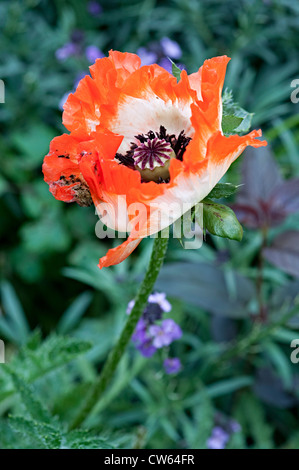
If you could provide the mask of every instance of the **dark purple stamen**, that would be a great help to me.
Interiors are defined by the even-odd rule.
[[[173,151],[171,145],[164,139],[160,139],[156,137],[153,139],[149,139],[145,142],[141,142],[139,146],[134,150],[133,157],[136,165],[140,167],[143,171],[146,167],[152,170],[157,166],[164,166],[165,162],[170,159],[170,155]]]
[[[160,126],[159,132],[154,132],[150,130],[147,134],[139,134],[134,137],[141,143],[138,145],[133,141],[130,148],[125,155],[118,153],[114,157],[122,164],[132,169],[136,169],[136,150],[140,151],[142,148],[142,144],[144,144],[154,140],[159,141],[165,141],[173,151],[175,155],[176,159],[183,161],[183,156],[189,143],[191,140],[191,138],[185,135],[184,131],[181,131],[179,135],[177,136],[173,134],[168,134],[164,126]],[[169,178],[164,179],[160,178],[156,183],[169,183]],[[168,154],[167,152],[163,157],[164,159],[164,165],[169,158],[167,158]],[[162,164],[157,161],[158,165]]]

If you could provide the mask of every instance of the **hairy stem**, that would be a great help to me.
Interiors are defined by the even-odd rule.
[[[146,306],[148,298],[151,293],[163,263],[168,244],[168,238],[157,237],[154,241],[153,249],[149,265],[146,274],[135,299],[135,304],[119,338],[119,339],[109,355],[98,378],[91,388],[90,392],[86,398],[85,402],[82,408],[71,424],[69,429],[74,429],[78,427],[84,422],[99,400],[109,384],[112,377],[122,357],[134,331],[137,323],[141,316]]]

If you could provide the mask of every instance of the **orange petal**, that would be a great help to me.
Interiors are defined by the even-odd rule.
[[[66,202],[72,202],[76,200],[76,193],[74,189],[80,180],[79,161],[81,157],[78,155],[77,150],[78,141],[69,135],[65,134],[53,139],[50,145],[49,154],[44,159],[43,168],[44,178],[45,182],[49,184],[49,188],[56,199]]]
[[[127,240],[123,243],[117,247],[109,250],[106,255],[99,260],[99,268],[108,267],[112,265],[118,264],[128,257],[134,250],[138,246],[142,239],[140,238],[133,238],[129,236]]]
[[[244,150],[249,145],[255,148],[268,145],[266,141],[257,140],[262,134],[261,130],[255,130],[244,136],[234,135],[226,137],[220,132],[216,133],[208,142],[208,148],[207,152],[209,157],[209,167],[210,181],[213,188],[226,172],[230,166]]]

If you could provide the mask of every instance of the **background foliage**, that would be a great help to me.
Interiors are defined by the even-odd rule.
[[[299,316],[289,317],[299,291],[299,158],[299,106],[290,101],[291,81],[299,77],[298,62],[299,4],[291,0],[181,0],[141,1],[101,0],[101,11],[94,15],[85,1],[2,0],[0,4],[0,78],[5,81],[6,103],[0,105],[0,232],[1,242],[0,265],[1,286],[0,311],[0,337],[5,340],[7,365],[0,365],[0,448],[111,448],[115,447],[180,448],[205,448],[215,426],[234,418],[242,428],[232,435],[227,446],[234,448],[298,447],[299,366],[290,362],[290,342],[299,335]],[[64,94],[74,88],[76,79],[88,71],[87,46],[95,46],[105,53],[110,49],[135,52],[142,47],[162,54],[159,41],[166,36],[177,42],[183,51],[180,61],[191,73],[208,57],[223,54],[231,56],[226,83],[241,106],[254,114],[253,127],[261,126],[270,146],[266,149],[247,151],[226,175],[226,181],[244,185],[237,195],[226,200],[235,210],[244,226],[244,237],[242,243],[209,236],[199,251],[186,251],[173,239],[156,289],[167,293],[173,307],[171,315],[184,331],[183,338],[173,345],[173,352],[181,359],[183,370],[172,377],[163,373],[159,355],[145,360],[132,346],[127,352],[111,386],[86,424],[89,429],[68,432],[67,427],[117,336],[125,319],[126,305],[134,295],[149,258],[152,240],[145,240],[132,256],[120,265],[100,271],[96,265],[113,241],[96,239],[94,228],[97,220],[92,208],[83,208],[56,201],[50,194],[41,174],[41,164],[52,137],[63,132],[60,110]],[[70,41],[77,43],[77,53],[60,61],[56,52]]]

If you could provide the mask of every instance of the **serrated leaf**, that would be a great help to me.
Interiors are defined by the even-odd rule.
[[[0,370],[0,401],[15,393],[15,388],[10,374],[10,370],[27,383],[31,383],[41,377],[61,366],[65,365],[82,353],[87,352],[91,347],[90,343],[76,338],[72,338],[61,336],[52,335],[45,340],[41,345],[38,345],[38,338],[35,337],[35,341],[31,342],[22,348],[19,353],[12,358],[9,365],[3,364]]]
[[[51,420],[51,416],[50,414],[34,395],[31,387],[22,380],[8,367],[7,370],[12,379],[15,388],[20,397],[22,403],[26,409],[27,413],[31,416],[31,418],[35,420],[47,422]]]
[[[115,449],[115,446],[109,443],[104,439],[93,435],[92,433],[85,430],[77,430],[71,432],[65,436],[64,443],[64,448],[77,449]]]
[[[9,423],[12,429],[19,433],[25,437],[29,436],[33,438],[32,445],[33,449],[34,448],[59,449],[61,446],[62,436],[59,430],[48,424],[25,418],[21,416],[13,416],[9,418]]]
[[[243,119],[232,114],[226,114],[228,115],[223,115],[222,122],[222,130],[225,135],[229,135],[237,132],[236,131],[236,130],[241,123],[242,123]]]
[[[214,199],[226,198],[232,195],[236,192],[240,185],[234,185],[230,183],[218,183],[212,190],[208,195],[206,199],[211,199],[216,198]]]
[[[243,236],[243,230],[234,213],[230,208],[224,205],[218,204],[208,200],[205,200],[203,207],[203,214],[204,228],[208,230],[212,234],[224,238],[233,239],[231,240],[241,241]]]
[[[223,110],[222,125],[222,129],[224,134],[228,136],[232,134],[242,134],[246,133],[250,129],[252,120],[253,114],[248,112],[242,108],[236,103],[233,100],[232,92],[225,89],[222,99]]]

